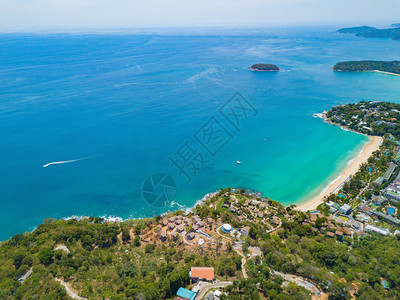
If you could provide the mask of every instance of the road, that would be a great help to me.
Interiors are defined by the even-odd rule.
[[[200,287],[198,295],[197,294],[196,299],[203,299],[207,292],[211,289],[221,288],[226,287],[233,284],[233,283],[228,281],[226,282],[219,282],[213,283],[203,282],[199,282],[199,285]]]
[[[60,284],[64,286],[69,297],[70,297],[77,300],[87,300],[87,298],[80,297],[80,296],[76,294],[76,292],[71,289],[63,280],[56,278],[54,279],[60,283]]]
[[[279,229],[282,225],[282,221],[279,217],[279,222],[280,222],[278,226],[267,231],[266,232],[266,233],[270,233]]]
[[[311,293],[315,296],[313,297],[321,298],[319,297],[325,298],[326,295],[323,292],[319,287],[302,277],[294,275],[281,273],[281,272],[271,270],[271,274],[276,276],[277,275],[281,276],[285,281],[289,281],[301,286],[305,288]]]
[[[219,229],[222,227],[219,227],[216,231],[218,235],[225,239],[229,240],[233,245],[232,249],[242,257],[242,265],[241,263],[242,273],[244,278],[248,278],[248,276],[246,270],[246,261],[247,263],[246,257],[242,251],[242,245],[243,241],[240,239],[235,243],[233,240],[233,236],[232,239],[231,239],[219,233]],[[231,232],[231,237],[233,233],[234,232]]]
[[[245,279],[249,277],[248,276],[246,270],[246,257],[243,253],[242,251],[237,248],[234,247],[235,252],[239,254],[242,258],[242,265],[241,263],[242,272],[243,276]]]

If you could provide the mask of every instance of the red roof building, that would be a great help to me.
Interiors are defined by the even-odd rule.
[[[210,267],[192,267],[190,272],[189,275],[190,276],[192,280],[200,280],[213,281],[214,279],[214,268]]]

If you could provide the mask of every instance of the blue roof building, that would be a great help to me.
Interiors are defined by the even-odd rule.
[[[388,281],[382,281],[382,285],[385,289],[389,289],[390,286],[389,285]]]
[[[189,290],[182,287],[177,291],[177,296],[178,296],[182,298],[186,298],[192,300],[194,300],[197,294],[194,292]]]

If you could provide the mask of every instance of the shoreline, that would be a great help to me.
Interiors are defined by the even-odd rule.
[[[320,194],[313,198],[301,204],[297,205],[296,209],[304,212],[316,209],[318,205],[322,204],[324,202],[324,198],[329,195],[338,191],[338,188],[346,182],[350,176],[354,175],[359,169],[362,164],[367,162],[370,157],[374,151],[378,150],[381,144],[382,144],[383,138],[379,136],[368,136],[370,139],[363,147],[356,157],[349,161],[345,169],[332,181],[322,190]]]
[[[331,69],[336,72],[346,72],[350,73],[357,72],[373,72],[385,74],[389,75],[400,76],[400,74],[396,73],[389,72],[378,70],[367,70],[351,71],[337,70],[333,69],[333,66]]]

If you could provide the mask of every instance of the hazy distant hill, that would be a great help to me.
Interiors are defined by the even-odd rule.
[[[344,28],[337,31],[337,32],[342,33],[355,34],[356,36],[368,38],[388,38],[398,40],[400,40],[400,23],[396,23],[391,25],[392,28],[384,29],[377,29],[373,27],[367,26]]]
[[[388,29],[378,29],[370,31],[362,32],[361,32],[355,35],[357,36],[369,38],[383,38],[400,39],[400,28],[392,28]]]
[[[376,28],[368,26],[358,26],[360,27],[355,27],[343,28],[337,31],[337,32],[341,33],[345,33],[354,34],[360,33],[373,30],[376,30]]]

